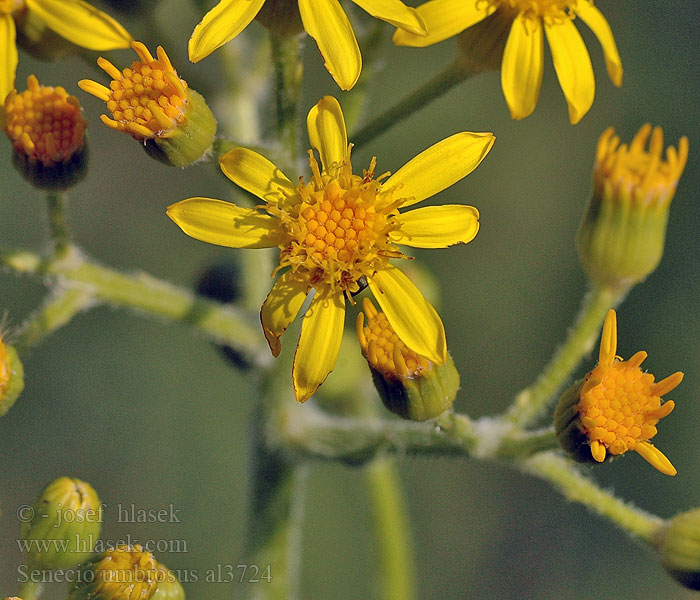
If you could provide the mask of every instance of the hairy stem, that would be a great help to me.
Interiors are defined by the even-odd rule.
[[[594,344],[600,333],[600,328],[609,309],[616,307],[627,291],[605,287],[595,287],[585,297],[576,320],[563,345],[559,347],[543,371],[532,385],[520,392],[506,415],[507,420],[521,427],[527,427],[556,399],[556,395],[567,382],[582,358],[592,350]]]
[[[61,281],[66,288],[80,288],[88,291],[98,301],[133,309],[172,321],[186,324],[205,334],[215,342],[229,345],[238,351],[250,362],[263,365],[269,363],[269,355],[264,339],[257,326],[257,316],[233,307],[208,300],[144,273],[125,274],[115,269],[97,264],[74,250],[67,260],[45,262],[40,256],[30,252],[14,252],[0,255],[0,263],[22,273],[30,273],[42,276],[46,275]]]
[[[51,295],[40,309],[36,312],[24,323],[14,344],[21,356],[35,346],[52,332],[69,323],[76,314],[89,307],[94,303],[93,297],[89,290],[82,288],[59,288]]]
[[[599,488],[596,483],[584,476],[571,461],[554,453],[548,452],[535,455],[522,462],[523,470],[548,481],[568,499],[583,504],[593,511],[613,522],[634,538],[652,544],[655,535],[666,522],[662,519],[633,506],[610,493]]]
[[[288,154],[288,161],[294,164],[299,152],[299,134],[300,130],[299,109],[299,100],[302,78],[302,64],[300,60],[301,42],[301,36],[279,36],[271,34],[272,52],[275,74],[276,127],[277,137]]]
[[[456,60],[443,70],[404,99],[380,115],[351,135],[350,139],[356,147],[360,147],[376,137],[390,127],[400,122],[445,93],[453,87],[468,79],[472,74],[460,60]]]
[[[54,247],[53,249],[55,258],[62,258],[66,256],[70,250],[71,244],[70,235],[67,221],[66,210],[67,200],[65,192],[57,191],[51,191],[46,194],[48,209],[49,225]]]

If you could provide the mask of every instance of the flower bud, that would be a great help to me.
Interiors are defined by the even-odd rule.
[[[157,47],[157,58],[153,57],[143,43],[133,42],[132,47],[139,57],[131,66],[120,71],[105,58],[98,59],[98,65],[113,78],[109,88],[91,80],[81,80],[78,84],[83,90],[106,102],[112,118],[102,115],[102,121],[113,129],[127,133],[143,143],[148,154],[166,164],[178,167],[185,167],[198,160],[210,150],[217,127],[216,121],[203,97],[188,87],[187,83],[179,77],[162,47]]]
[[[669,146],[663,159],[663,131],[646,123],[639,131],[630,145],[622,144],[612,128],[607,129],[599,139],[593,175],[594,190],[578,233],[578,250],[586,273],[596,283],[618,287],[629,287],[646,278],[659,265],[663,252],[670,204],[688,157],[688,141],[685,136],[680,139],[678,149]],[[645,149],[649,140],[649,150]]]
[[[5,345],[0,336],[0,417],[6,414],[12,406],[24,388],[24,375],[23,366],[15,349],[11,346]]]
[[[14,146],[13,163],[22,176],[40,189],[61,190],[73,185],[85,176],[87,160],[85,145],[85,128],[87,123],[83,116],[79,101],[62,87],[42,86],[34,75],[30,75],[27,80],[28,89],[20,93],[12,91],[5,100],[5,132]]]
[[[101,530],[102,513],[98,496],[92,487],[87,483],[73,478],[61,477],[47,485],[32,507],[33,511],[31,519],[23,523],[20,532],[21,538],[28,542],[28,556],[30,564],[37,567],[50,569],[69,568],[76,566],[91,556]]]
[[[656,426],[659,420],[670,414],[675,405],[673,401],[661,402],[661,396],[674,389],[683,380],[683,373],[678,372],[656,383],[653,374],[643,372],[639,367],[648,355],[642,350],[625,361],[616,356],[617,344],[616,315],[614,310],[610,310],[606,318],[602,334],[598,364],[583,380],[572,385],[561,397],[554,416],[555,431],[562,446],[578,462],[603,462],[608,457],[621,455],[630,450],[634,450],[655,468],[666,475],[676,475],[676,470],[666,456],[648,441],[657,434]]]
[[[688,588],[700,591],[700,507],[692,510],[676,515],[660,535],[659,551],[661,556],[661,563],[668,573],[682,585]]]
[[[154,598],[159,584],[159,566],[152,554],[144,551],[140,545],[128,546],[122,545],[97,555],[81,566],[69,593],[69,600],[150,600]]]
[[[157,588],[151,600],[185,600],[185,592],[175,574],[166,567],[159,563],[157,577]]]
[[[379,313],[370,300],[365,298],[363,304],[364,313],[359,314],[357,320],[357,334],[363,353],[369,364],[375,386],[387,409],[403,418],[418,421],[422,421],[436,417],[451,407],[459,387],[459,375],[449,354],[444,365],[438,365],[419,355],[405,345],[399,338],[389,323],[384,313]],[[365,326],[365,315],[369,321]]]

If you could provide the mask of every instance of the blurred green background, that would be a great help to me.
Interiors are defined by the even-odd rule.
[[[596,479],[622,497],[664,517],[700,505],[700,301],[700,217],[697,207],[700,85],[698,79],[698,1],[602,0],[596,3],[610,21],[625,66],[624,86],[617,90],[607,79],[599,45],[583,24],[580,28],[590,49],[598,85],[594,107],[578,126],[569,125],[565,102],[547,54],[542,96],[532,117],[520,122],[510,120],[496,73],[482,75],[462,85],[354,154],[358,169],[376,154],[380,171],[395,170],[417,153],[458,130],[494,131],[498,141],[476,172],[434,199],[439,203],[469,203],[480,209],[482,228],[474,243],[446,250],[417,253],[442,284],[442,314],[463,387],[455,407],[476,417],[504,411],[515,393],[532,381],[565,334],[587,285],[574,249],[575,231],[589,193],[594,148],[599,134],[611,124],[628,141],[646,120],[662,126],[669,144],[685,134],[690,138],[690,160],[672,206],[665,257],[657,271],[631,293],[619,312],[619,353],[626,358],[641,348],[650,352],[645,366],[660,378],[681,369],[687,376],[671,395],[677,406],[654,440],[679,470],[675,479],[662,476],[636,455],[594,469]],[[159,553],[158,558],[172,569],[197,570],[200,582],[184,584],[190,599],[231,599],[234,584],[204,582],[206,570],[240,563],[246,520],[248,436],[252,404],[245,374],[229,366],[207,340],[189,330],[104,307],[79,316],[35,350],[25,364],[27,389],[0,424],[0,596],[18,592],[17,506],[31,502],[46,482],[63,474],[89,480],[107,506],[103,537],[110,540],[186,540],[187,552]],[[608,523],[567,501],[545,484],[499,465],[464,459],[398,457],[415,537],[420,599],[458,598],[571,600],[696,598],[667,578],[651,554]],[[98,122],[104,104],[78,90],[76,80],[97,74],[83,59],[41,64],[22,52],[17,76],[20,89],[31,72],[46,84],[61,84],[81,99],[89,122],[90,172],[70,195],[70,216],[77,242],[96,259],[128,271],[141,269],[186,286],[213,260],[236,260],[237,252],[200,243],[185,236],[164,214],[166,205],[192,195],[229,198],[232,190],[210,163],[179,171],[151,161],[130,137],[113,132]],[[303,598],[369,598],[375,590],[373,546],[363,472],[356,468],[314,463],[307,496],[303,552]],[[134,35],[152,49],[162,43],[182,76],[201,92],[221,81],[221,53],[193,66],[186,59],[186,42],[199,17],[187,1],[167,0],[158,9],[160,34],[141,15],[114,12]],[[38,249],[47,245],[44,199],[12,170],[10,143],[0,142],[0,247]],[[370,114],[377,114],[434,74],[455,52],[453,40],[422,50],[393,48],[386,27],[377,75],[369,88]],[[42,282],[1,272],[0,305],[10,327],[22,322],[46,295]],[[323,68],[314,44],[306,49],[304,113],[325,93],[344,99]],[[175,506],[182,524],[132,524],[118,522],[117,505],[148,509]],[[46,600],[65,598],[64,585],[50,586]],[[349,10],[358,26],[371,22],[361,10]],[[134,60],[131,51],[116,52],[121,67]],[[250,36],[265,32],[254,23]]]

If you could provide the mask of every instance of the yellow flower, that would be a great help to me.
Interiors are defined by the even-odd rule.
[[[396,244],[425,248],[437,248],[472,241],[478,230],[478,210],[461,204],[422,208],[407,212],[398,211],[430,197],[465,177],[482,161],[494,142],[493,134],[463,132],[447,138],[415,157],[395,174],[375,177],[375,158],[362,176],[353,174],[343,114],[336,98],[326,96],[308,113],[307,124],[311,146],[320,153],[321,167],[309,150],[311,179],[295,185],[272,163],[253,151],[238,147],[220,158],[221,169],[233,182],[266,202],[255,209],[241,208],[225,201],[193,197],[170,206],[167,213],[189,236],[222,246],[252,248],[280,247],[280,262],[276,271],[282,270],[262,308],[261,319],[266,338],[275,357],[280,351],[280,337],[298,313],[312,287],[316,293],[304,319],[293,370],[293,381],[297,399],[302,402],[311,396],[334,367],[342,337],[346,295],[349,299],[366,282],[398,336],[409,348],[436,363],[443,364],[446,358],[445,330],[437,313],[410,280],[388,260],[403,257]]]
[[[132,47],[139,59],[121,71],[101,56],[97,63],[112,79],[109,88],[97,82],[87,79],[77,82],[80,88],[105,102],[113,118],[102,114],[101,121],[112,129],[127,133],[137,140],[145,142],[144,146],[147,151],[164,162],[176,166],[185,166],[199,159],[211,146],[216,130],[216,121],[203,98],[188,86],[187,82],[178,76],[165,51],[160,45],[157,49],[157,58],[154,58],[143,43],[134,41]]]
[[[11,373],[10,367],[7,358],[7,352],[6,347],[3,342],[0,336],[0,397],[1,399],[9,382]]]
[[[305,31],[316,41],[328,71],[342,90],[349,90],[354,86],[361,72],[362,61],[360,51],[350,21],[337,0],[298,0],[298,8]],[[221,0],[218,5],[208,12],[195,29],[189,42],[189,56],[191,61],[198,62],[235,37],[253,20],[263,6],[266,0]],[[425,35],[425,26],[415,9],[407,7],[399,0],[352,0],[372,16],[390,23],[417,36]],[[281,0],[288,3],[297,0]]]
[[[601,338],[598,364],[585,378],[582,385],[578,386],[573,404],[563,399],[557,409],[555,424],[561,440],[562,434],[575,444],[564,444],[575,456],[586,445],[588,456],[597,462],[603,462],[607,455],[621,455],[633,449],[661,473],[674,476],[677,471],[663,453],[648,441],[657,434],[656,426],[659,420],[670,414],[675,405],[673,401],[661,402],[661,397],[675,388],[683,380],[683,372],[677,372],[656,383],[653,374],[643,372],[640,366],[647,356],[647,352],[639,351],[626,361],[616,356],[617,344],[616,312],[610,309],[606,317]],[[584,444],[577,444],[574,439],[583,434]],[[580,460],[587,458],[579,455]]]
[[[16,21],[25,18],[28,14],[37,18],[57,34],[75,45],[92,50],[103,51],[129,47],[132,39],[128,32],[115,20],[82,0],[0,0],[0,45],[4,58],[0,58],[0,105],[13,88],[18,58],[16,43]]]
[[[18,94],[15,89],[5,99],[6,131],[16,150],[33,160],[37,160],[47,166],[68,160],[84,146],[84,131],[87,123],[83,116],[79,101],[62,87],[41,86],[34,75],[30,75],[27,80],[28,89]]]
[[[513,119],[521,119],[530,115],[536,106],[541,87],[544,58],[543,29],[549,43],[556,73],[568,104],[570,121],[574,125],[588,112],[594,99],[595,83],[590,57],[582,38],[573,22],[577,17],[587,24],[601,43],[609,76],[616,86],[621,86],[623,70],[617,48],[608,22],[591,0],[431,0],[417,8],[428,29],[428,36],[420,37],[399,29],[394,33],[394,42],[398,45],[425,47],[456,35],[489,17],[502,20],[508,34],[502,61],[501,74],[502,88]]]

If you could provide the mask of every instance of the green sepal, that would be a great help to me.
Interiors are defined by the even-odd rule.
[[[668,573],[682,585],[690,589],[700,591],[700,507],[675,516],[659,536],[659,550],[661,557],[661,563]]]
[[[186,167],[200,159],[211,150],[217,128],[217,122],[203,97],[194,90],[190,90],[188,103],[183,124],[174,129],[171,135],[167,137],[156,137],[145,140],[144,148],[150,156],[170,166],[181,167]]]
[[[460,385],[460,377],[449,354],[444,365],[432,365],[431,369],[422,371],[417,377],[401,377],[383,373],[371,367],[370,368],[375,386],[386,408],[395,414],[405,419],[416,421],[423,421],[437,417],[452,406]]]

